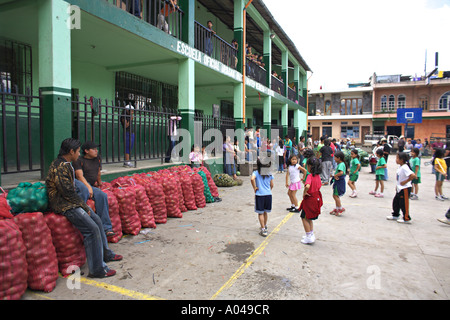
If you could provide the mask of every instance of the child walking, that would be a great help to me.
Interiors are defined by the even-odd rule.
[[[291,155],[287,163],[288,167],[286,174],[286,186],[288,189],[288,195],[291,202],[291,207],[286,210],[293,212],[300,212],[298,200],[296,196],[297,190],[300,190],[302,185],[300,177],[300,172],[301,170],[305,176],[306,174],[306,169],[301,166],[298,162],[298,157],[295,155]]]
[[[436,148],[435,151],[434,158],[433,162],[435,171],[436,178],[435,191],[435,199],[441,201],[448,199],[447,197],[443,195],[442,186],[446,176],[447,172],[447,167],[446,162],[444,159],[445,152],[444,149],[440,148]]]
[[[384,189],[385,171],[387,167],[386,161],[383,155],[383,149],[377,149],[376,152],[376,156],[378,157],[378,161],[375,170],[376,178],[376,182],[374,191],[369,192],[370,195],[373,195],[378,198],[382,198],[384,197],[383,193]],[[377,192],[378,188],[379,186],[380,188],[380,192]]]
[[[320,191],[322,184],[320,175],[322,171],[322,164],[320,160],[314,157],[312,157],[307,160],[306,165],[310,173],[306,179],[303,195],[303,200],[300,207],[301,211],[300,217],[301,217],[303,226],[306,234],[301,241],[304,244],[311,244],[315,242],[315,238],[313,226],[313,221],[317,219],[321,212],[321,208],[323,204],[322,195]]]
[[[349,197],[353,198],[357,197],[356,185],[355,184],[359,177],[359,171],[361,167],[360,160],[359,162],[358,150],[354,148],[351,152],[351,157],[352,159],[350,163],[350,169],[348,185],[352,189],[352,193]]]
[[[418,200],[419,185],[421,182],[421,175],[420,166],[421,162],[419,157],[420,151],[418,148],[413,148],[410,153],[412,157],[410,161],[411,169],[417,177],[412,181],[412,190],[410,198],[412,200]]]
[[[258,215],[258,219],[260,223],[261,230],[259,234],[265,237],[268,235],[267,223],[268,219],[268,213],[270,213],[272,208],[272,190],[274,186],[273,180],[274,178],[270,172],[271,165],[270,161],[268,164],[262,164],[261,160],[258,157],[257,164],[257,170],[252,173],[251,182],[253,188],[255,193],[255,211]]]
[[[340,151],[335,153],[334,158],[337,165],[332,181],[333,189],[333,198],[335,201],[336,207],[330,214],[338,216],[342,215],[346,211],[342,206],[340,198],[345,194],[346,188],[345,180],[346,174],[345,156],[343,152]]]
[[[416,176],[410,167],[409,162],[409,156],[404,152],[398,152],[396,159],[396,163],[400,166],[397,171],[397,177],[396,194],[393,200],[393,212],[391,216],[387,216],[387,220],[395,220],[400,223],[410,223],[411,219],[409,207],[409,199],[411,192],[412,185],[411,181],[416,178]],[[400,209],[403,214],[403,218],[400,218]]]

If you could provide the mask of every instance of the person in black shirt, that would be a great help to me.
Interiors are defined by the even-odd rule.
[[[330,145],[331,145],[329,138],[324,140],[324,145],[319,151],[321,154],[322,168],[322,172],[320,176],[323,184],[328,185],[330,177],[330,174],[332,169],[333,151]]]
[[[101,160],[98,154],[98,147],[99,145],[91,141],[88,141],[81,147],[84,154],[83,157],[79,157],[78,160],[73,163],[76,179],[80,182],[76,182],[80,190],[80,195],[85,202],[89,199],[95,200],[95,207],[97,215],[101,218],[105,233],[107,237],[115,236],[109,214],[108,198],[106,194],[97,187],[101,187]],[[87,188],[88,192],[85,191]]]

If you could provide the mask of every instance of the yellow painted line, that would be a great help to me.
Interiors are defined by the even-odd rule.
[[[96,281],[91,279],[88,279],[84,277],[79,277],[81,278],[78,278],[81,283],[91,286],[104,289],[121,295],[130,297],[134,299],[141,300],[165,300],[163,299],[158,297],[145,294],[136,291],[130,290],[109,284],[101,282]],[[71,277],[70,275],[69,278]]]
[[[267,237],[263,242],[252,254],[240,267],[222,287],[212,296],[210,300],[216,299],[219,294],[223,291],[231,287],[234,283],[244,272],[256,259],[263,251],[267,246],[269,242],[274,235],[278,233],[282,226],[290,220],[295,213],[290,212],[273,231]]]

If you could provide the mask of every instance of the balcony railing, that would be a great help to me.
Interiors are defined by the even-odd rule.
[[[246,74],[247,76],[265,86],[267,86],[267,71],[262,67],[256,63],[252,60],[247,58]]]
[[[298,103],[298,96],[296,90],[292,89],[293,88],[288,87],[288,99],[294,102]]]
[[[200,22],[195,21],[195,48],[200,51],[230,67],[236,69],[238,61],[236,48],[234,47],[216,34],[212,32],[206,27],[199,23]]]
[[[177,5],[174,9],[169,1],[165,0],[106,0],[110,3],[128,12],[138,18],[143,20],[152,25],[181,40],[182,34],[182,22],[183,12]]]
[[[284,83],[277,78],[272,75],[272,78],[271,89],[276,92],[284,96],[285,96],[285,87]]]
[[[424,113],[425,112],[449,112],[450,110],[448,106],[441,104],[435,104],[431,105],[423,105],[405,106],[401,107],[389,105],[381,106],[379,105],[374,107],[374,113],[379,114],[383,114],[396,113],[397,109],[404,108],[422,108]]]

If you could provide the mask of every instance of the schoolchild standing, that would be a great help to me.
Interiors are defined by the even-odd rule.
[[[298,159],[296,155],[292,155],[289,159],[287,165],[288,165],[288,169],[286,173],[286,186],[288,189],[288,195],[291,202],[291,207],[286,209],[292,212],[300,212],[298,200],[296,196],[297,190],[300,190],[302,185],[300,175],[301,170],[306,176],[306,169],[301,166],[298,162]]]
[[[313,221],[317,219],[321,212],[321,208],[323,204],[322,195],[320,191],[322,184],[320,176],[322,169],[322,164],[320,160],[314,157],[310,157],[306,163],[308,170],[310,173],[306,179],[303,195],[303,200],[300,207],[301,214],[300,215],[306,235],[302,238],[301,242],[305,244],[311,244],[315,242],[315,236],[313,226]]]
[[[421,183],[420,158],[419,159],[420,149],[418,148],[413,148],[410,153],[412,157],[410,161],[411,169],[414,173],[415,173],[416,177],[412,182],[412,190],[410,198],[412,200],[418,200],[419,184]]]
[[[267,223],[268,219],[268,213],[270,213],[272,209],[272,190],[274,186],[273,180],[274,178],[270,172],[271,165],[270,161],[268,164],[262,164],[261,160],[258,157],[257,164],[257,170],[253,172],[251,179],[251,183],[255,193],[255,211],[258,215],[258,219],[260,223],[261,230],[259,234],[265,237],[268,235]]]
[[[392,215],[387,217],[388,220],[395,220],[400,223],[410,223],[411,220],[409,204],[409,200],[412,186],[411,181],[416,178],[416,176],[410,167],[409,162],[409,156],[405,152],[401,152],[397,154],[396,163],[400,166],[397,171],[397,177],[396,194],[393,200],[393,205],[392,203],[393,210]],[[400,209],[403,214],[403,218],[400,218]]]
[[[349,196],[353,198],[357,197],[356,185],[355,184],[359,177],[359,171],[361,167],[360,160],[359,162],[358,150],[354,148],[351,152],[351,157],[352,159],[350,163],[350,169],[348,185],[352,190],[352,194]]]
[[[447,171],[447,167],[446,163],[444,159],[445,152],[444,149],[440,148],[436,148],[435,150],[433,163],[435,171],[436,178],[435,191],[436,196],[435,197],[436,201],[437,200],[443,201],[449,198],[443,195],[442,187],[444,182]]]
[[[375,170],[376,178],[376,182],[374,191],[369,192],[370,195],[373,195],[378,198],[382,198],[384,197],[383,193],[384,189],[385,171],[386,166],[387,167],[386,161],[383,155],[383,150],[381,149],[377,149],[376,152],[376,156],[378,157],[378,161]],[[377,192],[378,188],[379,186],[380,188],[380,192]]]
[[[330,214],[338,216],[342,215],[346,210],[342,206],[340,198],[345,194],[346,188],[345,180],[346,174],[345,156],[343,152],[337,152],[334,156],[337,165],[335,173],[332,180],[335,181],[332,183],[333,187],[333,198],[336,204],[336,208],[330,212]]]

